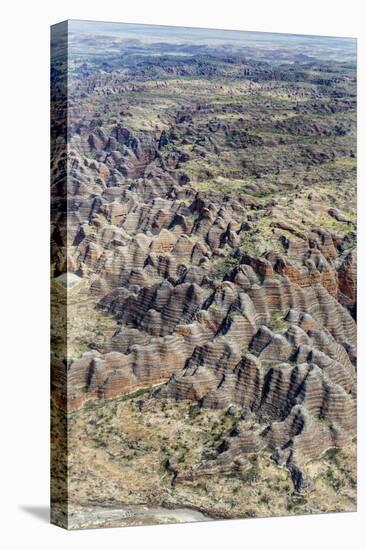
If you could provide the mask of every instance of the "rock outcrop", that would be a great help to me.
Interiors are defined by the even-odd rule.
[[[55,354],[52,379],[56,404],[73,411],[91,400],[114,398],[154,386],[152,399],[188,400],[205,409],[236,410],[240,418],[252,420],[252,426],[224,434],[211,458],[193,472],[176,468],[175,482],[239,468],[246,456],[270,448],[274,462],[289,469],[298,494],[312,489],[303,466],[329,448],[347,446],[356,433],[356,261],[353,171],[353,118],[352,71],[346,64],[333,84],[339,95],[314,79],[315,64],[307,76],[304,91],[294,84],[306,74],[283,64],[273,72],[269,63],[239,59],[228,50],[219,61],[193,55],[172,62],[169,56],[132,65],[127,58],[113,75],[108,68],[79,68],[70,80],[70,120],[67,163],[64,139],[54,140],[53,190],[52,273],[55,279],[70,272],[79,282],[72,295],[82,305],[77,312],[87,324],[89,312],[115,321],[113,334],[80,342],[80,354],[65,342],[63,354]],[[258,113],[257,92],[264,93],[269,105]],[[220,74],[220,86],[210,76]],[[189,76],[177,86],[177,76]],[[202,93],[202,81],[210,92]]]

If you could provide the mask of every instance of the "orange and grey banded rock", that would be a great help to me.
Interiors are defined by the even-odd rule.
[[[106,399],[130,394],[141,388],[155,387],[150,399],[188,400],[206,409],[236,410],[241,421],[251,420],[252,428],[238,428],[220,438],[215,459],[203,461],[194,473],[176,469],[176,482],[219,472],[229,473],[246,467],[249,455],[271,448],[273,460],[289,469],[297,492],[311,490],[311,482],[304,477],[303,464],[320,456],[328,448],[346,446],[355,435],[356,413],[356,261],[355,226],[343,205],[331,206],[305,174],[299,182],[277,180],[276,185],[255,175],[240,184],[240,192],[235,192],[235,182],[241,181],[243,162],[231,189],[226,190],[224,176],[208,173],[195,182],[187,167],[192,160],[236,154],[248,146],[273,147],[272,139],[246,132],[246,119],[211,116],[203,134],[201,115],[215,108],[204,102],[198,107],[173,106],[163,126],[144,131],[129,126],[129,116],[122,114],[104,125],[91,118],[88,108],[83,111],[71,101],[72,123],[70,128],[69,163],[62,152],[64,143],[57,143],[52,170],[60,175],[67,172],[67,189],[60,186],[60,177],[53,180],[52,274],[56,281],[68,272],[82,281],[71,293],[92,297],[100,313],[115,318],[116,329],[106,342],[88,342],[89,350],[75,357],[53,357],[53,395],[59,406],[74,410],[90,400]],[[332,152],[299,148],[293,155],[309,155],[315,165],[331,158]],[[299,136],[299,119],[277,120],[275,127]],[[98,97],[100,84],[92,80],[90,90],[82,88],[70,91]],[[276,159],[269,154],[263,161],[267,175],[277,169]],[[176,150],[174,132],[180,132],[186,147]],[[119,81],[119,91],[135,92],[130,82]],[[316,136],[318,131],[314,124],[305,126],[310,135]],[[68,402],[61,398],[67,384]],[[301,101],[295,109],[306,109]],[[251,160],[247,157],[245,166],[250,168]],[[138,85],[147,85],[143,77]]]

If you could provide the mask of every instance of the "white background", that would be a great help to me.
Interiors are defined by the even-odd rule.
[[[12,1],[2,3],[1,32],[1,101],[0,136],[1,144],[0,177],[0,244],[1,278],[0,320],[1,328],[0,381],[1,433],[0,538],[3,548],[72,549],[115,548],[213,548],[276,549],[365,548],[361,541],[362,517],[365,513],[365,438],[365,315],[364,254],[366,206],[364,189],[365,163],[365,26],[362,15],[361,1],[315,0],[253,0],[249,1],[219,0],[138,0],[130,1],[90,0]],[[359,350],[361,359],[359,363],[359,509],[357,513],[294,518],[256,519],[182,525],[67,532],[47,523],[47,507],[49,495],[49,359],[48,333],[49,327],[48,285],[49,188],[49,25],[68,18],[89,19],[234,29],[348,36],[358,36],[359,65],[359,110],[359,301]]]

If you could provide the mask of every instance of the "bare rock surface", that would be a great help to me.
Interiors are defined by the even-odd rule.
[[[331,61],[332,73],[321,57],[295,63],[276,50],[278,66],[266,52],[259,56],[247,49],[204,47],[149,45],[159,55],[150,57],[148,48],[132,54],[132,45],[121,43],[123,56],[111,55],[106,67],[91,55],[82,65],[77,56],[69,84],[70,121],[67,165],[62,141],[55,139],[53,203],[52,274],[60,303],[69,304],[69,315],[59,315],[54,329],[53,400],[74,419],[89,409],[143,393],[139,406],[142,416],[168,402],[170,407],[196,407],[202,415],[216,414],[236,420],[218,435],[215,445],[201,445],[199,455],[187,465],[182,457],[172,458],[164,470],[173,487],[246,472],[254,457],[268,456],[272,466],[286,472],[298,497],[318,491],[310,465],[330,449],[344,449],[354,444],[356,433],[356,333],[355,106],[355,73],[351,60]],[[89,509],[87,526],[99,521],[100,510]],[[67,325],[67,343],[59,335]],[[67,189],[59,184],[66,171]],[[109,519],[119,517],[118,506]],[[186,493],[179,505],[190,501]],[[67,383],[67,400],[62,392]]]

